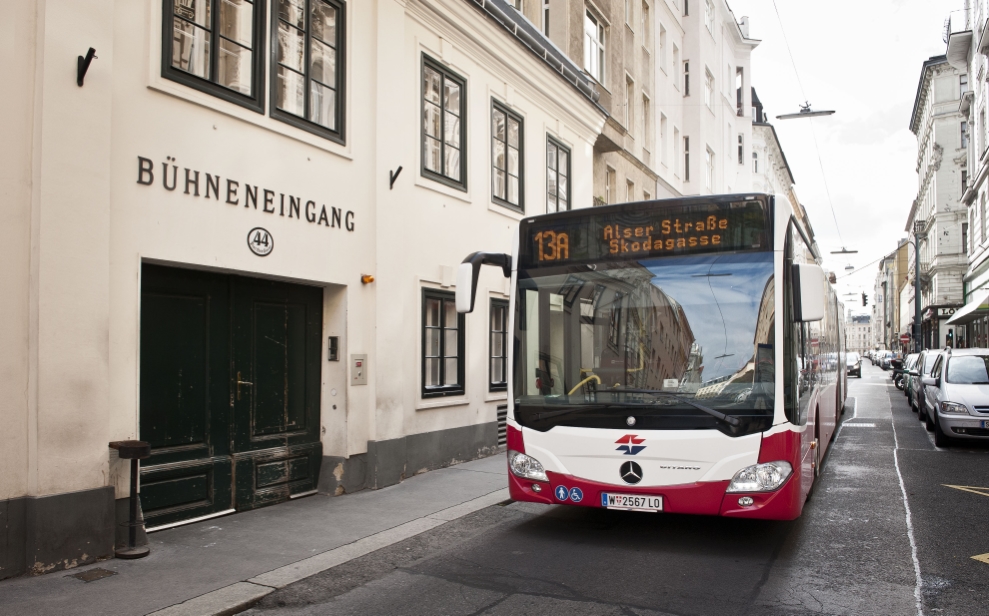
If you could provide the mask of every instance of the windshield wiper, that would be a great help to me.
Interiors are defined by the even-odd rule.
[[[574,408],[538,413],[533,416],[533,419],[538,420],[551,418],[569,414],[593,410],[600,410],[615,407],[646,406],[652,407],[654,405],[647,403],[609,403],[607,404],[595,404],[578,406]]]
[[[738,418],[726,414],[683,397],[675,393],[660,390],[642,389],[622,389],[615,392],[638,393],[644,393],[665,396],[676,400],[704,412],[733,426],[739,426],[741,422]]]

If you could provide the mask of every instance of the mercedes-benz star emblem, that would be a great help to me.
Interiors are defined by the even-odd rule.
[[[636,484],[640,482],[642,478],[642,469],[636,462],[629,461],[620,466],[620,475],[623,481],[629,484]]]

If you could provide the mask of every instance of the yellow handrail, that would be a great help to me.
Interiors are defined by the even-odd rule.
[[[579,382],[574,387],[567,395],[572,395],[586,383],[592,380],[596,380],[597,384],[601,385],[601,379],[597,375],[591,374]]]

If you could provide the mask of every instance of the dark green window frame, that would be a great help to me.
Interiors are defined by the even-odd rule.
[[[465,393],[465,315],[456,312],[455,294],[429,289],[423,289],[422,297],[421,358],[421,390],[423,398],[461,395]]]
[[[524,213],[524,119],[497,101],[492,101],[491,122],[492,172],[492,200],[498,204]],[[512,151],[516,152],[515,165],[515,173],[512,173]],[[513,144],[512,126],[516,127]],[[515,192],[514,202],[512,193],[513,179]]]
[[[162,47],[161,68],[163,77],[260,113],[264,112],[263,92],[264,74],[264,23],[266,12],[266,0],[243,0],[238,4],[226,3],[222,0],[194,0],[188,3],[181,0],[162,0]],[[186,32],[200,32],[204,34],[208,48],[208,59],[200,74],[173,65],[173,54],[175,50],[176,25]],[[251,79],[250,92],[245,92],[223,85],[221,81],[227,69],[226,64],[221,62],[224,52],[231,51],[250,51],[250,66],[247,72]],[[226,28],[228,11],[237,6],[252,7],[252,23],[249,30],[252,39],[249,46],[243,38]],[[201,21],[190,11],[196,12],[196,4],[205,8],[209,15],[201,15]]]
[[[272,43],[271,48],[270,104],[272,117],[298,128],[341,144],[345,143],[345,81],[346,3],[342,0],[273,0],[270,35]],[[303,93],[301,113],[295,113],[278,99],[282,91],[281,81],[286,78],[301,79]],[[302,58],[296,63],[283,59],[282,32],[286,33],[285,40],[290,41],[289,35],[296,34],[303,40]],[[314,10],[326,7],[336,12],[332,30],[328,32],[315,27],[313,18]],[[334,107],[326,115],[327,124],[320,121],[322,114],[320,106],[316,104],[314,92],[318,92],[321,98],[330,95]],[[301,23],[290,15],[290,8],[303,6]],[[328,77],[321,61],[329,57],[335,61]]]
[[[507,391],[509,337],[508,332],[508,322],[509,301],[492,299],[490,303],[489,318],[489,391]],[[501,380],[496,379],[500,370]],[[497,345],[500,341],[500,353]]]
[[[463,191],[467,191],[467,166],[466,159],[467,133],[467,103],[466,80],[430,57],[423,54],[420,83],[422,88],[420,97],[421,113],[421,175]],[[431,165],[429,151],[438,145],[438,161]],[[447,98],[447,84],[457,93],[459,100],[453,101]],[[454,152],[458,154],[457,163],[447,167],[447,155]],[[438,82],[438,93],[429,84],[434,83]],[[430,122],[431,114],[435,114],[435,122]],[[453,175],[452,169],[457,169],[457,178]]]
[[[572,188],[571,177],[571,161],[572,157],[570,148],[551,136],[547,136],[547,213],[570,210]],[[563,196],[560,195],[561,175],[563,179],[562,183],[564,187]],[[566,154],[561,164],[561,152]]]

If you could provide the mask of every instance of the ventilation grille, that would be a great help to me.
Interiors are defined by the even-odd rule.
[[[503,446],[507,444],[507,413],[508,405],[499,405],[497,408],[497,419],[498,441],[498,446]]]

